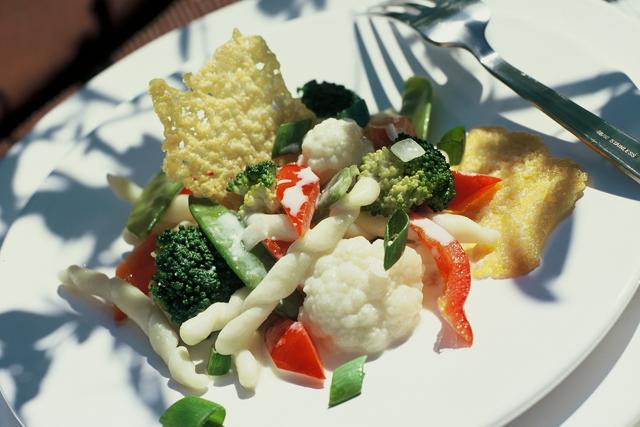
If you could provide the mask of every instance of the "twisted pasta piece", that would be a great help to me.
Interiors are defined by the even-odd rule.
[[[301,238],[294,242],[286,255],[277,262],[258,286],[249,294],[244,303],[241,314],[229,322],[221,331],[216,341],[216,350],[222,354],[233,354],[245,347],[248,340],[273,310],[281,299],[291,294],[302,280],[308,269],[321,253],[332,249],[343,237],[348,228],[355,222],[361,207],[372,203],[378,196],[380,190],[376,181],[370,178],[363,178],[358,181],[352,190],[332,207],[331,216],[323,220]]]
[[[196,373],[195,366],[190,357],[187,348],[179,345],[179,337],[160,308],[154,305],[150,299],[141,291],[127,282],[117,277],[110,278],[104,274],[99,272],[73,265],[59,273],[59,278],[62,284],[102,298],[116,305],[131,319],[136,323],[149,338],[153,350],[164,360],[168,367],[171,375],[178,383],[193,389],[202,390],[208,387],[209,379],[207,375]]]

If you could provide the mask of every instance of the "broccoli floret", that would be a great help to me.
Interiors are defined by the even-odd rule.
[[[301,99],[302,103],[309,109],[315,113],[317,117],[324,118],[335,117],[337,113],[348,108],[361,99],[352,91],[341,85],[327,82],[317,83],[317,80],[311,80],[302,87],[298,89],[298,94],[302,94]]]
[[[246,166],[244,171],[237,174],[236,178],[229,182],[227,187],[227,191],[243,196],[252,188],[258,185],[270,188],[276,184],[277,166],[273,161],[268,160],[255,164]]]
[[[244,285],[200,229],[192,226],[187,227],[181,226],[176,230],[167,229],[157,237],[156,242],[157,247],[155,254],[156,274],[152,277],[149,287],[151,293],[156,304],[171,315],[172,320],[180,324],[193,317],[215,302],[228,302],[232,294]]]
[[[279,200],[277,199],[275,189],[277,181],[277,165],[271,161],[267,160],[256,164],[246,166],[243,172],[238,173],[236,178],[230,181],[227,187],[227,191],[243,196],[244,200],[239,212],[240,215],[250,212],[260,212],[275,213],[279,210],[280,206]]]
[[[453,176],[446,160],[440,151],[424,140],[401,133],[391,145],[407,138],[413,139],[425,150],[424,154],[407,162],[401,160],[385,146],[375,152],[365,155],[361,164],[359,177],[371,177],[378,181],[380,188],[380,194],[376,202],[362,209],[371,211],[372,215],[390,216],[398,207],[407,211],[415,205],[425,204],[436,212],[446,209],[456,193]]]

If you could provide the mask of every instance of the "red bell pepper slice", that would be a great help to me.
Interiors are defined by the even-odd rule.
[[[410,121],[407,117],[400,115],[394,115],[380,114],[378,115],[372,115],[370,120],[363,130],[364,136],[372,142],[375,150],[376,150],[389,145],[395,139],[390,137],[387,131],[387,127],[390,125],[394,125],[396,133],[405,133],[416,137],[416,133]]]
[[[266,239],[263,241],[267,247],[276,259],[282,258],[287,252],[289,248],[293,242],[289,242],[281,240]]]
[[[454,179],[454,183],[456,190],[456,195],[451,202],[446,210],[450,212],[463,212],[469,207],[484,196],[497,189],[497,185],[501,180],[500,178],[482,174],[456,171],[452,171]]]
[[[468,258],[460,243],[448,232],[434,222],[416,213],[409,214],[410,226],[418,235],[422,243],[433,253],[437,267],[444,280],[443,295],[439,297],[437,302],[439,311],[456,332],[460,336],[471,346],[473,342],[473,335],[471,327],[466,317],[463,307],[470,290],[471,281],[470,266]]]
[[[296,230],[301,237],[309,230],[312,218],[317,206],[317,201],[320,191],[320,179],[313,173],[311,169],[294,163],[290,163],[280,168],[277,174],[277,178],[276,195],[292,222]]]
[[[153,234],[148,237],[137,247],[120,263],[116,269],[116,276],[126,281],[141,290],[144,294],[149,294],[149,283],[152,277],[156,272],[155,259],[151,254],[156,248],[156,240],[157,234]],[[128,317],[118,307],[114,305],[114,321],[122,321]]]
[[[303,325],[299,322],[284,318],[279,318],[266,329],[264,337],[266,347],[270,355],[276,366],[280,369],[290,371],[322,380],[326,378],[316,349],[311,339]]]

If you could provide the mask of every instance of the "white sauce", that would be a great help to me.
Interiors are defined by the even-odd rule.
[[[232,240],[232,244],[229,249],[233,260],[237,260],[244,254],[245,250],[242,241],[242,236],[244,229],[240,223],[239,224],[237,217],[233,213],[227,212],[219,217],[218,221],[226,231]]]
[[[289,209],[290,215],[296,217],[302,208],[303,204],[308,201],[308,197],[304,194],[303,189],[304,186],[319,181],[319,178],[315,175],[311,169],[311,168],[306,167],[295,173],[299,180],[295,185],[284,190],[281,204]],[[285,183],[285,181],[292,182],[289,180],[281,180],[277,184]]]

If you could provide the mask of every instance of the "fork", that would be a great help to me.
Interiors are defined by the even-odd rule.
[[[485,38],[485,30],[491,14],[490,8],[479,0],[432,0],[423,4],[398,1],[392,1],[373,7],[367,12],[369,15],[387,17],[407,24],[415,30],[427,41],[436,45],[446,47],[460,47],[470,51],[488,71],[518,94],[550,117],[582,141],[606,158],[640,184],[640,142],[607,122],[509,64],[492,49]]]

